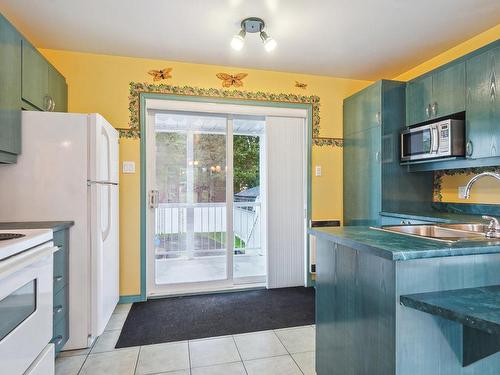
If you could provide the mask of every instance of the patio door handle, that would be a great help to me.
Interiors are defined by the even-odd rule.
[[[149,204],[150,208],[157,208],[159,204],[159,191],[157,190],[151,190],[149,193]]]

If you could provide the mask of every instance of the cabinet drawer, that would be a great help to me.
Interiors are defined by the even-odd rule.
[[[62,288],[68,284],[68,278],[69,274],[68,269],[68,248],[62,248],[54,253],[54,259],[53,282],[53,291],[54,295],[58,293]]]
[[[68,288],[64,286],[64,288],[54,295],[53,304],[53,320],[55,326],[57,324],[61,321],[67,317],[69,308],[68,303]]]
[[[67,248],[68,243],[67,242],[67,230],[59,230],[61,231],[54,232],[53,235],[53,241],[55,246],[63,247]]]
[[[53,343],[54,343],[56,353],[60,352],[63,347],[68,340],[69,338],[69,323],[68,319],[63,319],[65,320],[61,320],[58,324],[54,325],[53,332],[53,337],[51,341]]]

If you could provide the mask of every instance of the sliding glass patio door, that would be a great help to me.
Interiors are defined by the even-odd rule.
[[[262,233],[261,216],[261,203],[259,195],[260,148],[255,143],[259,135],[242,134],[234,135],[235,123],[239,124],[236,128],[247,129],[247,134],[258,128],[255,123],[245,119],[233,120],[230,116],[194,113],[151,111],[148,115],[148,147],[149,223],[148,270],[148,294],[159,295],[229,288],[240,282],[265,281],[265,259],[260,242]],[[235,181],[233,158],[235,141],[239,152],[235,160],[237,176]]]

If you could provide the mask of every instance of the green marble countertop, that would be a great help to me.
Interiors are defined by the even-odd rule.
[[[68,228],[74,225],[74,221],[36,221],[32,222],[0,222],[0,229],[51,229],[55,232]]]
[[[401,296],[400,300],[403,305],[409,307],[431,314],[437,315],[450,320],[456,321],[471,328],[483,330],[490,334],[500,334],[500,285],[453,290],[433,292]]]
[[[309,233],[323,239],[329,240],[352,248],[361,251],[395,261],[402,261],[416,259],[467,255],[480,254],[489,254],[500,253],[500,240],[492,241],[447,243],[423,238],[422,239],[395,233],[390,233],[361,226],[347,227],[313,228],[308,230]]]

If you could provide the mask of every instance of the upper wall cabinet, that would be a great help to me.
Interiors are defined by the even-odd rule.
[[[67,112],[67,86],[65,78],[54,68],[50,64],[48,67],[48,94],[51,101],[52,99],[52,105],[51,110],[57,112]]]
[[[352,103],[344,108],[347,119],[348,126],[344,128],[344,134],[351,134],[366,130],[371,128],[380,126],[381,107],[380,94],[381,81],[368,87],[354,95],[348,100]]]
[[[466,61],[467,79],[467,84],[466,123],[467,141],[466,148],[467,156],[474,159],[500,156],[500,46],[472,57]]]
[[[22,48],[22,99],[37,109],[44,111],[48,111],[67,112],[67,85],[64,77],[27,41],[23,39]]]
[[[407,101],[406,102],[406,122],[408,126],[424,122],[436,118],[442,117],[456,113],[465,111],[465,62],[459,62],[433,72],[427,75],[420,77],[408,82],[406,90]]]
[[[406,108],[407,124],[410,125],[426,121],[430,118],[430,104],[432,101],[432,76],[424,76],[426,77],[419,78],[412,81],[408,82],[406,89]]]
[[[17,160],[17,156],[21,151],[21,45],[22,37],[12,25],[0,14],[0,163],[13,163]]]
[[[22,99],[40,110],[48,111],[52,110],[52,103],[49,97],[49,64],[39,52],[27,41],[23,41],[22,48]]]

